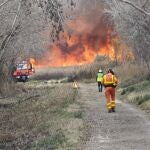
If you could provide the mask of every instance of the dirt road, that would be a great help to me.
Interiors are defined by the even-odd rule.
[[[83,105],[84,110],[85,108],[84,121],[88,127],[88,132],[87,134],[89,138],[87,140],[83,140],[80,148],[82,149],[89,150],[150,150],[150,122],[148,118],[146,117],[144,113],[139,110],[128,104],[122,103],[121,101],[117,101],[117,108],[116,113],[107,113],[106,107],[105,106],[105,102],[104,93],[98,93],[96,84],[81,84],[80,87],[80,98],[79,100]]]

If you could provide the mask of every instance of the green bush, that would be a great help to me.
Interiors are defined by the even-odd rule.
[[[126,90],[124,88],[121,93],[121,95],[125,95],[126,94]]]

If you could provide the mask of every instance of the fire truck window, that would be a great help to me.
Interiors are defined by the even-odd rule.
[[[18,70],[27,69],[27,64],[18,64],[17,67]]]

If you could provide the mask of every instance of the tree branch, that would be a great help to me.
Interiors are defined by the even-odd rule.
[[[126,0],[118,0],[121,2],[128,4],[141,12],[148,16],[150,16],[150,13],[137,6],[131,2]]]
[[[52,4],[54,7],[54,8],[56,11],[59,17],[59,19],[58,24],[60,20],[60,23],[64,22],[61,20],[63,20],[61,14],[60,15],[60,10],[59,9],[55,7],[53,0],[50,0]]]
[[[0,61],[2,57],[2,56],[4,53],[6,46],[8,43],[11,37],[14,32],[14,29],[17,18],[21,7],[21,1],[19,1],[19,3],[16,15],[15,15],[12,25],[10,34],[5,37],[0,48]]]
[[[145,8],[147,4],[149,1],[150,0],[146,0],[142,7],[143,8]]]
[[[5,0],[1,5],[0,3],[0,8],[8,2],[10,0]]]

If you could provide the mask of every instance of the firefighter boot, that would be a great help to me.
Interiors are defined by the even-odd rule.
[[[115,112],[115,108],[116,104],[115,105],[115,100],[112,100],[111,103],[112,112]]]
[[[108,103],[107,105],[108,111],[108,113],[111,113],[112,112],[111,103]]]
[[[112,112],[115,112],[115,108],[112,108]]]

